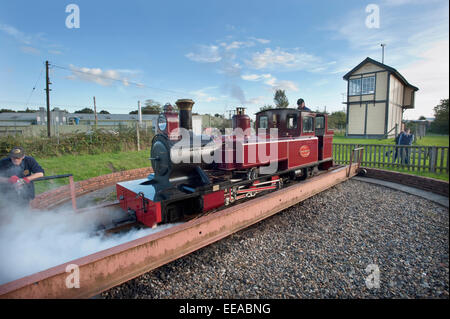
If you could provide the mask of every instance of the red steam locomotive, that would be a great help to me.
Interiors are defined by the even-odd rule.
[[[214,210],[246,198],[250,198],[262,193],[282,188],[285,183],[305,179],[319,170],[327,170],[333,165],[332,152],[333,131],[328,129],[328,120],[326,114],[302,111],[290,108],[265,110],[257,113],[255,125],[256,131],[252,133],[249,116],[245,114],[243,108],[238,108],[232,120],[233,133],[223,136],[215,137],[202,135],[198,136],[192,133],[192,109],[194,102],[188,99],[177,100],[178,114],[168,107],[158,118],[158,131],[153,139],[150,159],[154,172],[144,179],[118,183],[116,189],[121,208],[130,214],[131,218],[147,226],[152,227],[160,223],[174,222]]]

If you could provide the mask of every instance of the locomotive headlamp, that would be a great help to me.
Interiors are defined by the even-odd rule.
[[[167,127],[167,120],[166,115],[165,117],[162,113],[158,118],[158,127],[161,131],[165,131]]]

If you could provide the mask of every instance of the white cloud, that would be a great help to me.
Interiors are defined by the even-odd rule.
[[[235,62],[234,63],[234,58],[230,57],[226,57],[221,61],[223,61],[223,65],[221,67],[218,71],[219,73],[228,75],[229,76],[234,76],[232,77],[240,76],[242,68],[242,67],[239,63]]]
[[[381,4],[383,5],[390,6],[400,6],[405,5],[422,4],[425,2],[422,0],[383,0]],[[441,0],[427,0],[427,3],[439,2]]]
[[[125,70],[121,69],[113,70],[115,69],[103,70],[100,68],[96,68],[78,67],[70,64],[70,68],[73,73],[67,77],[67,79],[74,80],[80,80],[86,82],[93,82],[103,86],[111,86],[115,82],[121,82],[125,86],[129,86],[129,81],[128,76],[141,72],[137,70]],[[141,87],[139,84],[136,86]]]
[[[218,46],[212,45],[206,46],[208,45],[200,45],[197,53],[195,53],[191,52],[185,55],[188,58],[193,61],[203,63],[212,63],[219,62],[222,58],[220,55]]]
[[[268,73],[269,74],[250,74],[242,75],[241,77],[243,80],[256,82],[264,80],[264,83],[269,86],[274,90],[279,89],[291,91],[297,91],[299,90],[297,86],[294,82],[286,80],[277,80],[277,78],[272,75]]]
[[[251,81],[259,81],[265,79],[271,78],[271,74],[260,74],[262,75],[254,74],[245,74],[247,75],[243,75],[240,77],[244,80]]]
[[[55,47],[61,48],[63,46],[56,44],[52,43],[45,37],[45,33],[41,32],[34,34],[29,34],[25,33],[10,25],[4,24],[0,24],[0,31],[12,37],[21,44],[20,49],[23,53],[39,55],[43,51],[47,51],[51,54],[62,54],[62,50],[54,50]]]
[[[250,39],[251,39],[262,44],[267,44],[271,42],[270,40],[261,38],[250,37]]]
[[[0,31],[4,32],[9,35],[15,38],[20,42],[28,45],[31,44],[32,38],[32,37],[20,31],[16,28],[12,26],[3,24],[0,24]]]
[[[291,81],[285,80],[278,81],[275,77],[271,77],[271,78],[265,81],[265,85],[266,84],[272,87],[273,90],[277,90],[279,89],[289,91],[299,91],[299,89],[295,83]]]
[[[190,92],[192,94],[195,96],[195,100],[198,102],[211,102],[216,101],[219,99],[217,97],[210,95],[207,91],[215,89],[217,89],[217,87],[207,87],[202,89]]]
[[[234,41],[229,44],[223,43],[220,44],[225,47],[226,50],[238,49],[244,47],[251,47],[255,45],[254,42],[248,41]]]
[[[247,104],[254,105],[262,105],[266,103],[267,98],[263,96],[259,96],[257,97],[251,98],[247,100]]]
[[[410,83],[418,87],[420,91],[416,91],[415,109],[405,111],[405,117],[411,119],[416,119],[422,115],[427,117],[433,115],[433,107],[439,104],[440,100],[449,97],[449,40],[444,40],[435,43],[427,50],[421,54],[421,60],[413,63],[404,68],[398,70]]]
[[[254,53],[251,59],[246,61],[247,65],[251,68],[258,69],[279,69],[281,68],[285,70],[313,70],[321,65],[321,59],[313,55],[299,51],[298,49],[294,49],[292,52],[284,51],[277,47],[275,50],[267,48],[262,52],[258,52]]]
[[[40,54],[40,50],[30,46],[23,46],[20,48],[22,52],[29,54],[38,55]]]

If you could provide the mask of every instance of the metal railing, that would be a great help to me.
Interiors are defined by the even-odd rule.
[[[411,171],[415,171],[428,172],[438,174],[449,172],[449,147],[433,146],[416,146],[394,145],[360,144],[351,144],[333,143],[333,154],[334,162],[338,164],[349,164],[351,161],[352,150],[360,147],[364,147],[364,153],[361,162],[362,166],[378,168],[400,168]]]

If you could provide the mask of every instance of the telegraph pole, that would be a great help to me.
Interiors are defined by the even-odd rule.
[[[140,100],[138,102],[138,118],[139,126],[142,126],[142,112]]]
[[[387,45],[383,43],[381,44],[382,50],[382,62],[384,65],[384,47]]]
[[[47,61],[45,62],[46,68],[46,90],[45,88],[46,94],[47,114],[47,134],[49,138],[51,135],[50,126],[51,128],[51,123],[50,104],[50,97],[49,92],[52,90],[50,89],[49,88],[50,83],[51,85],[49,78],[49,62]]]
[[[94,107],[95,122],[95,126],[97,129],[98,121],[96,107],[96,101],[95,96],[93,97]]]

